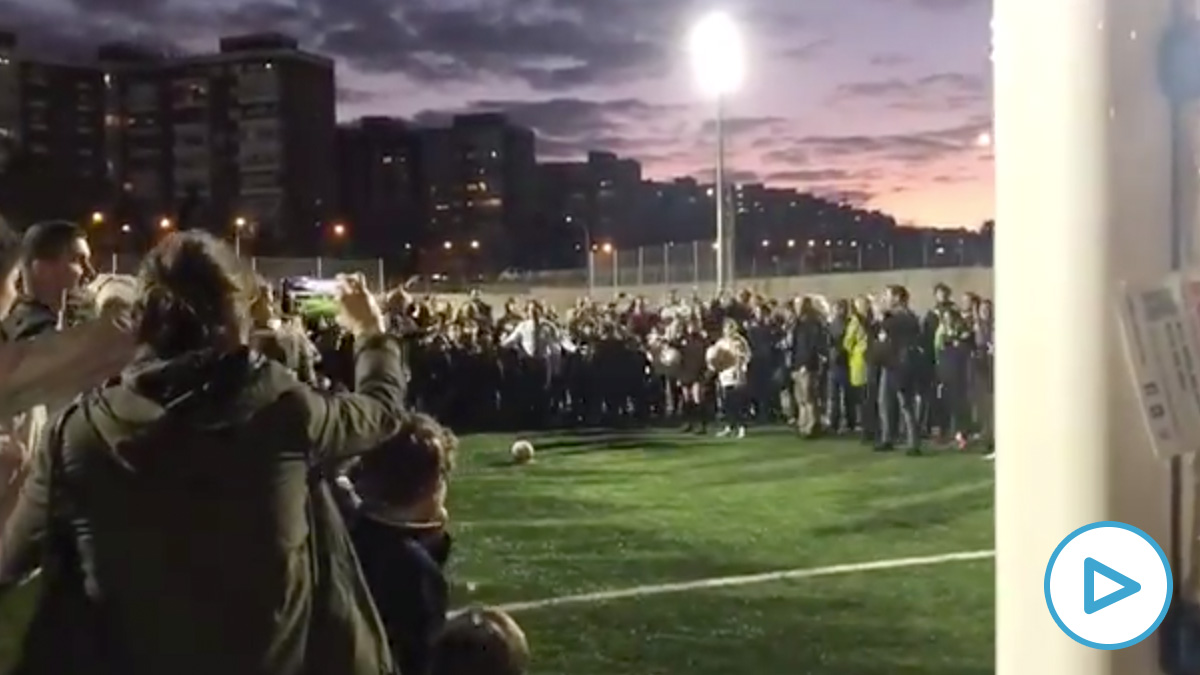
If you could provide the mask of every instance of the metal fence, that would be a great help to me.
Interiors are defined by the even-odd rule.
[[[991,266],[991,248],[976,243],[954,242],[943,244],[896,245],[885,243],[829,242],[787,242],[775,249],[765,246],[760,250],[742,251],[734,264],[733,276],[738,279],[752,279],[820,274],[950,267]],[[717,266],[715,244],[710,241],[697,241],[684,244],[670,244],[621,250],[598,250],[592,253],[586,268],[511,275],[509,281],[539,286],[613,288],[659,284],[697,285],[716,281]]]
[[[585,267],[561,270],[506,272],[495,278],[449,278],[439,275],[422,278],[411,287],[418,292],[459,292],[479,286],[494,292],[521,292],[531,286],[565,288],[620,288],[660,284],[698,285],[716,281],[716,250],[712,241],[696,241],[620,250],[596,249]],[[733,279],[754,279],[822,274],[992,265],[991,247],[976,241],[913,242],[905,245],[884,242],[824,241],[785,241],[777,247],[764,246],[740,251],[733,268]],[[300,276],[327,278],[340,273],[361,273],[373,285],[381,289],[405,280],[400,269],[387,269],[382,259],[248,257],[251,268],[269,280]],[[114,253],[97,262],[104,272],[135,274],[141,256]]]
[[[289,277],[305,276],[319,278],[327,278],[339,274],[360,273],[372,284],[381,289],[385,288],[389,281],[383,259],[346,259],[323,257],[307,258],[247,257],[247,262],[254,271],[265,278],[274,281]],[[135,274],[142,258],[136,255],[115,253],[108,256],[108,261],[97,261],[100,271],[118,274]]]

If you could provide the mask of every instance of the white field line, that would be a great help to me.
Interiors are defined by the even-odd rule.
[[[742,586],[785,580],[803,579],[939,565],[957,562],[981,561],[994,558],[995,550],[979,550],[918,557],[902,558],[810,568],[802,568],[747,575],[717,577],[683,582],[637,586],[628,588],[564,596],[498,605],[499,609],[512,613],[568,605],[600,603],[615,600],[692,591]]]

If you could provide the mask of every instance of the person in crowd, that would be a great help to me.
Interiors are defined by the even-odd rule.
[[[140,267],[134,332],[141,352],[118,381],[84,396],[55,417],[24,482],[16,507],[0,535],[0,595],[42,565],[43,595],[25,640],[19,673],[213,674],[298,675],[302,673],[389,674],[394,670],[384,631],[323,478],[331,466],[382,445],[400,431],[406,416],[399,346],[383,330],[382,312],[360,278],[343,278],[338,292],[342,323],[357,342],[355,394],[323,395],[298,382],[285,367],[248,350],[252,293],[238,260],[223,242],[203,232],[172,233],[150,252]],[[80,272],[61,272],[60,287]],[[38,249],[31,260],[56,260]]]
[[[855,413],[855,419],[861,424],[863,440],[874,444],[877,426],[878,393],[868,355],[874,338],[877,333],[870,299],[864,296],[854,298],[852,308],[848,315],[842,343],[847,358],[847,371],[848,399]]]
[[[510,615],[498,608],[472,608],[450,619],[437,641],[431,675],[525,675],[530,661],[530,649],[524,632]]]
[[[764,304],[755,304],[750,312],[749,318],[743,325],[751,353],[748,377],[748,393],[753,409],[755,420],[760,424],[770,423],[777,412],[777,404],[779,400],[776,376],[782,358],[775,349],[781,336],[780,326],[776,324],[768,306]]]
[[[919,431],[922,435],[927,435],[936,427],[941,433],[948,428],[948,410],[942,399],[943,386],[938,377],[937,368],[939,345],[937,337],[941,326],[949,320],[949,314],[957,309],[953,299],[953,290],[945,283],[937,283],[933,290],[934,305],[920,321],[921,329],[921,338],[918,351],[915,355],[917,367],[914,375],[917,407],[915,412]]]
[[[706,434],[714,409],[710,398],[707,394],[709,388],[705,358],[710,342],[701,325],[699,319],[689,318],[679,319],[683,326],[675,347],[680,351],[679,382],[682,391],[682,412],[684,420],[684,431]]]
[[[829,422],[829,432],[836,434],[853,431],[857,426],[858,403],[855,395],[857,391],[852,385],[850,379],[850,354],[846,340],[850,319],[850,308],[848,300],[840,299],[834,302],[828,324],[827,382],[826,408]]]
[[[974,317],[973,332],[975,343],[972,353],[972,397],[979,436],[990,452],[994,447],[994,356],[995,352],[994,337],[994,310],[992,300],[982,300]],[[994,460],[994,453],[989,453],[986,458]]]
[[[748,370],[752,354],[748,343],[741,333],[737,321],[729,317],[723,321],[723,334],[714,346],[714,360],[709,364],[716,372],[721,394],[721,401],[725,424],[723,429],[717,434],[722,437],[733,436],[740,439],[746,436],[747,396],[747,382]]]
[[[888,287],[886,293],[888,311],[879,324],[879,332],[881,372],[879,390],[880,439],[877,449],[884,451],[892,450],[899,435],[904,433],[904,445],[910,454],[919,454],[921,433],[916,416],[917,380],[923,367],[921,345],[922,334],[920,322],[909,308],[909,292],[904,286],[894,285]]]
[[[820,406],[818,388],[823,356],[827,343],[826,327],[811,297],[799,298],[795,317],[788,334],[789,365],[792,378],[793,401],[797,412],[796,424],[798,432],[804,437],[814,437],[820,430]]]
[[[21,256],[21,238],[1,216],[0,218],[0,344],[8,341],[8,337],[4,327],[4,319],[17,301],[18,293],[19,264]]]
[[[275,360],[294,372],[300,381],[309,384],[314,384],[316,380],[314,357],[315,349],[304,333],[297,331],[291,323],[285,322],[279,318],[272,286],[261,278],[255,277],[254,285],[257,290],[250,309],[251,330],[250,343],[251,347],[267,357]]]
[[[349,475],[358,503],[350,518],[351,535],[367,582],[386,630],[392,653],[402,675],[429,675],[434,641],[444,625],[448,606],[448,584],[442,572],[450,553],[451,536],[445,531],[448,518],[445,501],[457,446],[456,436],[428,415],[418,414],[408,417],[394,436],[359,460]]]
[[[942,314],[935,337],[936,373],[940,389],[940,404],[944,412],[945,424],[954,444],[961,450],[966,448],[972,431],[971,393],[969,387],[971,372],[972,356],[975,344],[972,328],[967,319],[956,307]]]
[[[95,274],[91,264],[91,252],[83,229],[74,223],[63,221],[50,221],[33,225],[24,233],[20,262],[21,294],[4,319],[5,332],[10,340],[25,340],[58,330],[62,327],[72,294]]]

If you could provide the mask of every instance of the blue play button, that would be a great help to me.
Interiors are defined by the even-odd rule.
[[[1140,592],[1142,588],[1141,584],[1090,557],[1084,559],[1084,592],[1083,597],[1085,614],[1093,614]],[[1116,586],[1115,590],[1110,590],[1097,597],[1097,591],[1096,586],[1097,576],[1101,577],[1102,584],[1110,588]]]

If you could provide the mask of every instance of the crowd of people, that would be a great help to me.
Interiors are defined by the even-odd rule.
[[[35,224],[20,236],[0,226],[0,351],[63,366],[67,376],[44,377],[33,409],[12,411],[3,403],[30,399],[0,367],[0,419],[19,411],[0,433],[0,600],[40,570],[43,588],[16,673],[169,673],[514,675],[525,671],[530,649],[512,617],[486,606],[449,614],[445,564],[452,550],[445,502],[460,432],[678,423],[687,431],[741,438],[754,426],[785,422],[806,438],[855,434],[881,452],[901,447],[918,454],[926,440],[940,437],[962,449],[991,444],[992,304],[969,293],[957,304],[945,286],[933,290],[932,309],[918,317],[905,287],[892,286],[878,299],[769,298],[749,292],[710,300],[671,293],[656,307],[643,298],[582,299],[570,310],[514,300],[494,311],[477,293],[458,307],[398,289],[377,295],[352,275],[338,281],[336,322],[306,315],[287,289],[254,277],[224,243],[202,232],[174,232],[148,254],[135,279],[96,278],[85,233],[69,222]]]
[[[991,448],[993,309],[990,301],[968,292],[956,303],[951,289],[941,284],[931,291],[931,308],[918,318],[905,287],[891,286],[877,299],[771,298],[747,291],[710,300],[671,293],[656,307],[640,296],[600,303],[584,297],[564,313],[533,299],[522,305],[513,298],[496,312],[476,293],[458,308],[432,297],[408,302],[393,320],[393,330],[406,338],[411,366],[410,404],[461,430],[480,431],[544,429],[678,423],[687,431],[744,437],[748,425],[788,424],[805,438],[855,435],[882,452],[901,446],[916,454],[928,439],[965,449],[971,444]],[[335,325],[309,327],[332,379],[347,378],[344,343]]]
[[[6,426],[0,442],[0,604],[39,571],[41,586],[15,674],[112,673],[126,675],[192,674],[515,675],[526,671],[529,652],[525,636],[512,618],[496,608],[472,607],[448,616],[448,586],[443,571],[450,549],[445,500],[456,447],[455,436],[435,419],[407,408],[404,344],[385,324],[403,294],[372,295],[359,277],[340,280],[337,299],[343,326],[353,342],[350,386],[323,392],[305,381],[290,363],[298,335],[262,313],[270,301],[226,244],[202,232],[180,232],[165,238],[144,260],[135,284],[108,279],[91,284],[94,298],[80,291],[93,275],[85,233],[70,222],[36,224],[19,237],[0,227],[0,358],[0,408],[39,387],[45,423],[36,434],[17,428],[37,416],[23,413]],[[8,357],[19,353],[25,361],[77,363],[80,354],[91,355],[90,367],[31,384],[20,377],[29,367]],[[128,355],[122,368],[82,387],[114,355]]]

